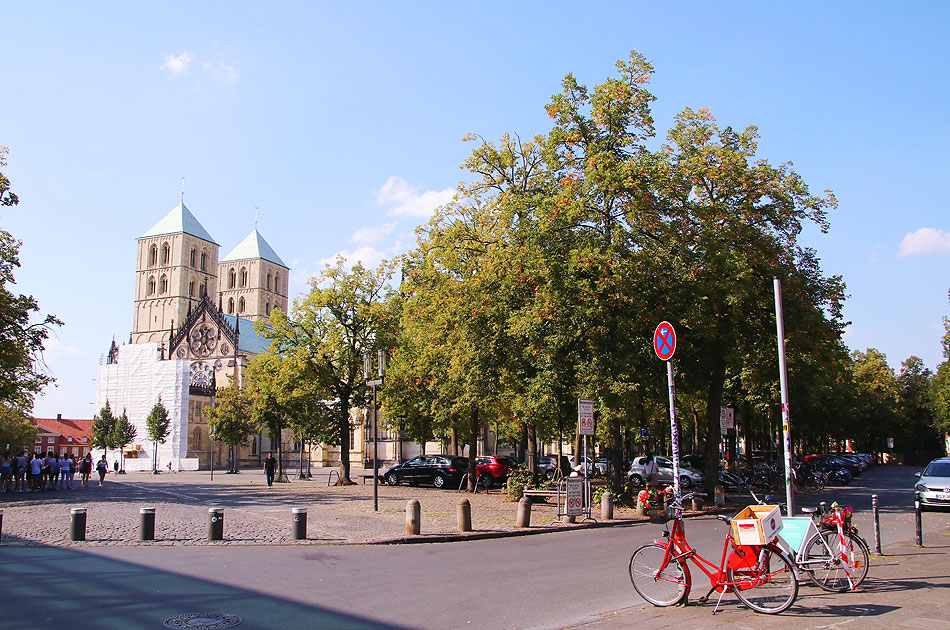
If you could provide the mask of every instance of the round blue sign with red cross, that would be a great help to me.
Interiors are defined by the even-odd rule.
[[[653,338],[653,346],[656,354],[662,361],[669,361],[672,357],[675,351],[676,345],[676,335],[673,326],[668,322],[664,321],[659,324],[656,329]]]

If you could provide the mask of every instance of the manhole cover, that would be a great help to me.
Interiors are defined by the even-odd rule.
[[[242,623],[243,620],[238,616],[219,613],[207,612],[193,613],[180,615],[170,618],[164,620],[163,625],[166,627],[176,629],[190,629],[217,630],[234,627]]]

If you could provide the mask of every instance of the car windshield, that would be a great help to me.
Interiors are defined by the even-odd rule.
[[[950,477],[950,462],[931,462],[925,471],[924,476],[939,477]]]

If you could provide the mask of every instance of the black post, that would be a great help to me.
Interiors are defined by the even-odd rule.
[[[209,511],[208,534],[208,541],[218,541],[223,540],[224,522],[224,508],[210,508]]]
[[[0,539],[2,539],[2,521],[3,511],[4,510],[0,509]]]
[[[139,532],[139,539],[143,541],[150,540],[154,540],[155,522],[155,508],[146,507],[140,509]]]
[[[376,385],[374,381],[373,388],[373,421],[372,425],[373,437],[373,457],[374,511],[378,513],[378,438]]]
[[[293,538],[296,540],[307,540],[307,508],[292,508]]]
[[[875,493],[872,497],[872,506],[874,526],[874,539],[875,553],[878,555],[882,555],[880,535],[879,499],[878,495]]]
[[[921,505],[918,500],[915,504],[915,545],[918,547],[923,547],[922,534],[922,528]]]
[[[73,541],[84,541],[86,538],[86,508],[71,508],[70,535],[70,539]]]

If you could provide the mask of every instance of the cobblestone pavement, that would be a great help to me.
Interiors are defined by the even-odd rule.
[[[329,469],[319,469],[311,481],[293,480],[268,488],[260,471],[246,471],[232,476],[217,471],[212,482],[208,471],[154,474],[137,472],[120,475],[110,473],[101,487],[92,479],[89,487],[57,490],[31,493],[0,493],[0,507],[3,511],[2,542],[9,546],[25,545],[236,545],[337,544],[381,542],[405,538],[406,502],[416,498],[421,504],[421,541],[457,534],[457,502],[463,498],[471,501],[473,536],[515,531],[517,505],[496,489],[488,495],[420,487],[379,485],[379,513],[373,513],[373,485],[328,486]],[[225,540],[216,543],[207,541],[208,508],[224,507]],[[554,502],[532,505],[532,531],[545,531],[556,517]],[[70,512],[73,507],[87,508],[86,542],[70,542]],[[139,508],[154,507],[156,512],[155,541],[139,542]],[[303,507],[308,509],[308,541],[292,540],[291,508]],[[632,510],[616,509],[614,518],[621,522],[637,519]]]

